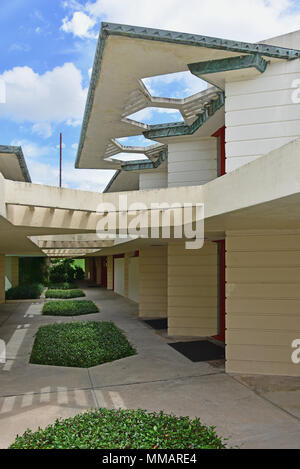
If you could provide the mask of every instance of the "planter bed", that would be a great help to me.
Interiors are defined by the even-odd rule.
[[[15,449],[127,449],[181,449],[185,450],[192,449],[226,449],[226,444],[215,432],[214,427],[208,427],[202,424],[198,418],[180,417],[159,413],[148,413],[142,410],[110,410],[102,408],[101,409],[87,412],[65,420],[57,420],[53,425],[49,425],[45,430],[40,429],[35,432],[29,430],[22,436],[18,436],[10,448]]]
[[[31,355],[30,363],[46,365],[87,368],[116,360],[136,354],[136,352],[120,329],[116,327],[114,323],[110,322],[91,322],[79,322],[54,324],[40,327],[37,333]]]
[[[85,296],[85,294],[82,290],[78,289],[68,290],[52,289],[48,289],[46,292],[45,297],[48,298],[67,299],[83,297]]]
[[[54,316],[75,316],[82,315],[91,314],[99,312],[98,307],[92,301],[86,300],[77,300],[71,301],[65,300],[67,301],[53,301],[45,303],[42,312],[43,315]]]

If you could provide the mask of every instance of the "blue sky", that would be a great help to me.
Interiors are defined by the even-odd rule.
[[[11,0],[1,3],[0,27],[1,31],[1,52],[0,77],[6,84],[7,98],[5,103],[0,104],[0,145],[22,145],[33,182],[56,185],[58,180],[59,132],[63,132],[64,146],[64,186],[88,190],[102,190],[112,175],[113,171],[75,170],[74,165],[84,107],[101,20],[156,27],[245,40],[254,41],[299,29],[300,19],[300,1],[282,0],[201,0],[188,0],[184,2],[177,0]],[[185,73],[146,81],[146,85],[154,96],[184,97],[203,89],[201,81]],[[135,117],[147,123],[167,122],[181,119],[176,112],[162,112],[146,109]],[[131,139],[125,144],[133,144],[135,140]],[[140,144],[141,139],[135,141]]]

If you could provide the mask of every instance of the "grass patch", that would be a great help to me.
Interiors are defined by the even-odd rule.
[[[38,284],[19,285],[21,286],[13,287],[6,291],[6,298],[7,300],[28,299],[38,299],[43,291],[44,288],[42,284]]]
[[[22,436],[18,436],[9,449],[186,449],[226,449],[226,444],[215,432],[214,427],[203,426],[198,418],[193,419],[160,413],[148,413],[142,410],[110,410],[102,408],[101,409],[85,413],[63,420],[57,420],[53,425],[49,425],[45,430],[39,429],[36,433],[28,430]]]
[[[91,314],[99,312],[98,308],[93,301],[85,300],[79,300],[71,301],[56,301],[45,303],[42,312],[43,315],[58,316],[75,316],[82,315]]]
[[[110,322],[90,322],[65,323],[56,324],[40,327],[37,333],[29,362],[35,364],[74,367],[87,368],[116,360],[136,354],[136,352],[120,329],[116,327],[114,323]]]
[[[85,296],[85,294],[82,290],[78,289],[67,290],[55,289],[48,289],[46,292],[45,297],[48,298],[67,299],[76,298]]]
[[[64,282],[60,283],[51,283],[48,285],[48,289],[61,290],[67,290],[76,289],[76,285],[73,283],[67,282]]]

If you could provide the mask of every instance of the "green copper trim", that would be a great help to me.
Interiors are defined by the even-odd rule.
[[[233,57],[217,60],[211,60],[187,65],[191,73],[199,77],[206,74],[216,73],[229,71],[250,68],[256,68],[261,74],[266,70],[268,63],[260,54],[251,54],[253,55],[248,55]]]
[[[22,148],[19,146],[8,146],[0,145],[0,153],[12,154],[16,154],[24,179],[24,181],[27,182],[32,183],[31,179],[26,163],[23,153]]]
[[[168,157],[168,150],[166,147],[161,153],[159,157],[153,162],[153,161],[140,160],[126,163],[122,164],[121,169],[121,170],[128,171],[133,171],[148,170],[155,169],[161,165]]]
[[[150,130],[143,132],[144,136],[149,139],[155,139],[159,138],[179,136],[186,135],[190,135],[194,134],[197,130],[207,122],[210,117],[216,113],[219,109],[223,107],[225,100],[225,94],[221,91],[217,100],[213,100],[205,111],[201,114],[198,117],[191,125],[188,125],[180,123],[171,123],[167,124],[150,126]]]
[[[300,58],[300,50],[289,49],[263,44],[254,44],[211,37],[163,30],[103,22],[101,28],[95,56],[93,69],[85,110],[76,160],[75,167],[78,168],[87,130],[95,95],[95,90],[99,77],[101,71],[102,59],[107,37],[113,35],[164,42],[207,48],[231,51],[246,54],[257,53],[265,56],[288,60]]]
[[[243,53],[259,53],[262,55],[276,58],[287,59],[295,59],[300,57],[300,50],[289,49],[265,44],[252,43],[230,40],[207,36],[156,29],[104,22],[102,25],[102,31],[105,31],[109,35],[116,35],[134,38],[150,40],[195,46],[199,47],[217,49]]]

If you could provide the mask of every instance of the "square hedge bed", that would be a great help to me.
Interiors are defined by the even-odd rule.
[[[113,322],[91,322],[62,323],[44,326],[39,328],[37,332],[30,359],[30,363],[35,364],[83,368],[87,368],[110,362],[136,354],[135,350],[128,341],[123,332]]]
[[[41,284],[28,284],[24,285],[20,285],[15,287],[13,287],[6,291],[6,299],[9,300],[16,300],[35,299],[39,299],[42,292],[43,292],[44,286]]]
[[[68,300],[64,301],[54,301],[45,303],[42,312],[43,315],[54,316],[75,316],[91,314],[98,313],[99,311],[98,307],[96,306],[94,302],[87,300]]]
[[[48,298],[67,299],[83,297],[85,296],[85,294],[82,290],[78,289],[67,290],[55,289],[48,289],[46,292],[45,297]]]

